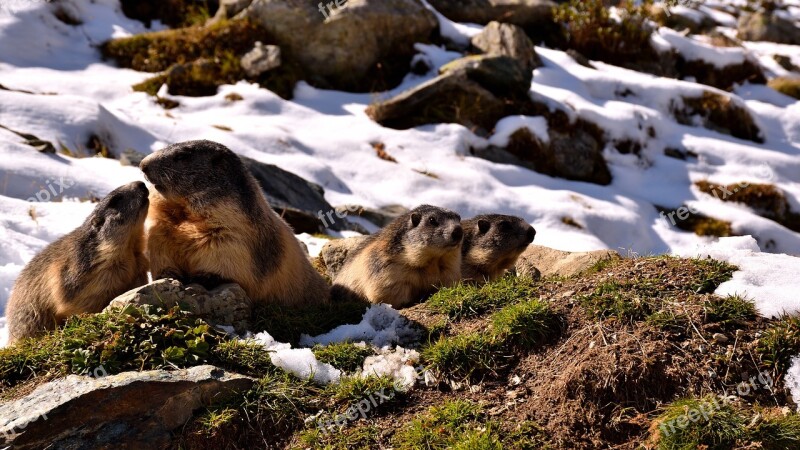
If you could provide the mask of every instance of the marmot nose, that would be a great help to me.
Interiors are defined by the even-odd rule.
[[[462,240],[463,236],[463,229],[461,225],[457,225],[454,229],[451,236],[453,241],[454,242],[458,242]]]
[[[531,226],[529,226],[526,236],[527,241],[529,244],[532,243],[535,237],[536,233],[535,229]]]

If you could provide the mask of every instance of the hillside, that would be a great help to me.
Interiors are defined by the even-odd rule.
[[[328,241],[376,231],[400,212],[424,203],[450,208],[465,218],[488,212],[520,216],[536,228],[535,245],[570,253],[611,249],[624,256],[567,275],[546,264],[536,264],[542,279],[511,276],[480,289],[459,285],[407,310],[347,303],[300,311],[258,308],[239,337],[183,310],[126,308],[78,318],[41,340],[0,350],[0,433],[15,432],[14,448],[36,448],[57,437],[65,448],[89,438],[105,444],[142,433],[141,445],[177,448],[780,448],[800,447],[796,397],[800,395],[799,297],[800,237],[800,1],[552,1],[350,0],[339,7],[296,0],[212,1],[34,0],[0,2],[0,346],[6,345],[5,308],[16,278],[33,255],[83,222],[98,200],[121,184],[144,179],[137,161],[170,144],[199,138],[221,142],[243,157],[275,209],[287,220],[315,259]],[[140,422],[131,417],[141,408],[152,413]],[[675,428],[693,410],[701,415]],[[92,419],[83,429],[76,419]]]

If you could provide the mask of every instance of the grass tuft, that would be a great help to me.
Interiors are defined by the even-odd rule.
[[[460,284],[454,287],[442,289],[433,295],[426,303],[427,307],[433,311],[447,315],[451,320],[457,320],[474,317],[507,305],[536,297],[538,291],[536,282],[526,278],[518,278],[510,274],[496,281],[480,286],[468,284]]]
[[[759,340],[758,351],[761,355],[764,362],[779,374],[784,374],[790,367],[792,358],[800,353],[800,318],[787,316],[783,316],[779,320],[773,321]]]
[[[338,343],[325,346],[318,345],[313,348],[313,353],[320,362],[327,363],[345,372],[354,372],[362,368],[366,358],[375,355],[374,349],[366,345],[346,342],[344,343]]]
[[[656,437],[658,450],[682,450],[700,448],[711,450],[720,450],[733,448],[737,441],[746,435],[745,418],[735,409],[720,398],[713,396],[707,396],[701,399],[684,399],[676,401],[667,406],[654,425],[657,430]]]

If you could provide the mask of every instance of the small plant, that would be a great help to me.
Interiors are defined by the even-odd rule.
[[[710,450],[720,450],[733,448],[735,443],[740,439],[746,436],[746,420],[742,414],[722,399],[710,395],[701,399],[687,399],[679,400],[667,406],[654,425],[657,448],[661,450],[681,450],[703,448]]]
[[[370,347],[366,345],[362,345],[346,342],[344,343],[330,344],[326,346],[316,345],[313,350],[314,354],[320,362],[327,363],[345,372],[354,372],[361,369],[366,358],[375,354],[374,350]]]
[[[758,316],[757,311],[753,302],[742,297],[733,295],[724,298],[718,297],[712,297],[705,302],[706,320],[710,322],[719,323],[725,326],[737,326],[753,320]]]
[[[453,320],[475,317],[504,306],[532,298],[537,295],[536,283],[529,279],[509,275],[494,282],[479,286],[468,284],[460,284],[454,287],[442,289],[432,296],[426,303],[429,309],[446,315]]]
[[[752,430],[750,439],[754,442],[759,442],[764,450],[779,450],[795,448],[800,448],[800,416],[796,413],[789,413],[785,415],[780,414],[767,414]]]
[[[800,352],[800,318],[787,316],[783,316],[778,320],[772,323],[764,333],[759,342],[758,351],[762,356],[762,360],[772,368],[779,374],[785,374],[791,364],[791,359]]]

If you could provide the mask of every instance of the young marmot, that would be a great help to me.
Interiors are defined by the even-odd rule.
[[[462,279],[469,282],[481,283],[498,279],[509,269],[514,266],[518,258],[533,241],[536,233],[534,228],[521,218],[512,216],[492,214],[477,216],[471,219],[462,221],[465,235],[462,247],[462,263],[461,267]]]
[[[367,238],[363,244],[352,253],[333,281],[332,293],[335,298],[354,298],[376,303],[387,303],[395,307],[406,306],[431,294],[439,287],[450,286],[458,282],[460,277],[461,257],[460,248],[463,236],[463,231],[458,214],[438,207],[423,205],[399,217],[377,233]]]
[[[175,144],[150,155],[141,162],[140,168],[156,189],[151,195],[147,249],[154,279],[171,278],[208,285],[224,282],[237,282],[253,301],[288,305],[302,305],[329,301],[330,287],[313,267],[289,226],[271,209],[257,183],[236,154],[223,145],[209,141],[202,140]]]
[[[116,189],[103,199],[80,227],[49,245],[29,262],[16,281],[7,308],[10,342],[38,335],[44,331],[54,329],[70,316],[83,313],[98,313],[116,297],[147,282],[148,263],[144,255],[144,225],[148,208],[148,190],[143,182],[134,182]]]

